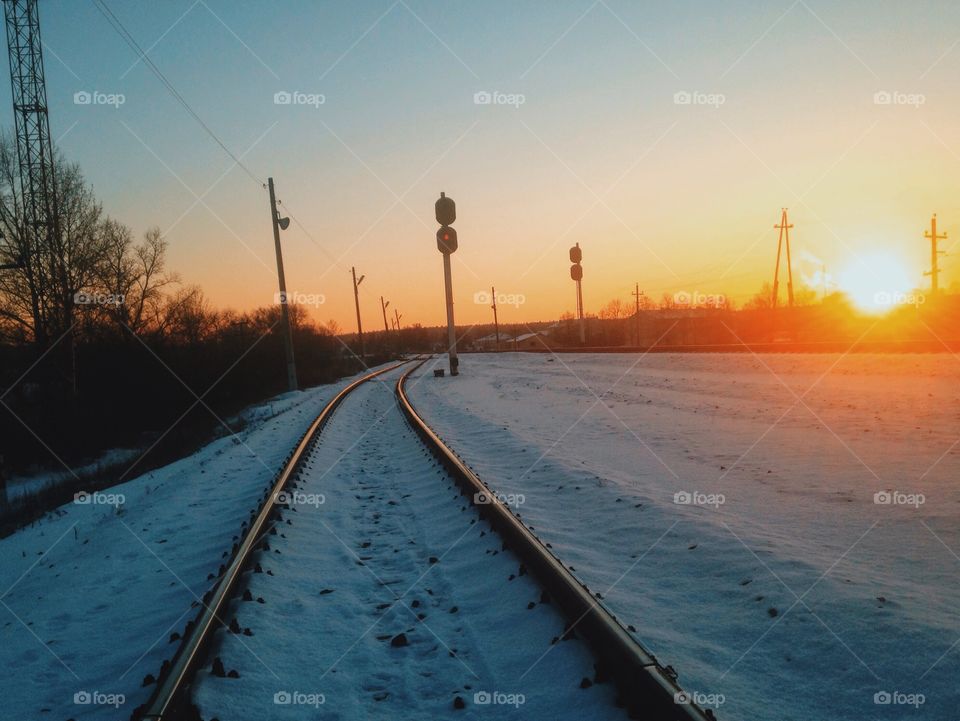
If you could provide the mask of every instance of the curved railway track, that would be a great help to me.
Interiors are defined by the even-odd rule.
[[[495,498],[491,491],[430,428],[410,402],[406,392],[407,378],[424,363],[423,359],[402,373],[395,387],[396,401],[408,423],[427,451],[440,464],[472,506],[522,564],[565,619],[565,637],[582,637],[596,661],[597,679],[608,679],[616,683],[618,702],[627,707],[632,717],[660,721],[688,721],[714,718],[691,703],[676,703],[683,693],[672,674],[659,663],[532,532],[505,505],[487,500]],[[172,660],[164,663],[149,703],[134,712],[134,718],[155,721],[175,721],[201,718],[192,701],[196,674],[208,664],[215,634],[233,618],[229,606],[243,591],[243,573],[255,563],[258,554],[266,547],[266,535],[274,533],[282,507],[279,494],[296,486],[301,473],[305,473],[313,449],[330,418],[347,397],[360,386],[404,365],[399,363],[369,374],[346,387],[325,406],[290,455],[264,494],[260,508],[252,513],[248,528],[206,595],[196,618],[188,624],[179,647]]]

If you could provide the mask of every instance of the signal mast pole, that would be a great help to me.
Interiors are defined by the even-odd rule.
[[[500,349],[500,340],[497,307],[495,287],[491,287],[492,308],[494,317],[495,329],[495,348],[498,352]]]
[[[437,222],[441,225],[436,235],[438,248],[443,256],[445,295],[448,332],[448,349],[450,372],[451,376],[457,376],[459,361],[457,356],[450,255],[458,249],[458,243],[456,230],[449,226],[456,220],[456,214],[455,203],[452,198],[445,197],[445,192],[441,192],[440,197],[435,204],[435,214]]]
[[[385,332],[389,332],[389,327],[387,321],[387,317],[386,310],[387,306],[391,303],[388,301],[384,302],[383,295],[380,298],[382,308]]]
[[[569,257],[572,264],[570,271],[571,278],[576,282],[577,311],[579,322],[580,343],[585,345],[585,324],[583,307],[582,284],[583,271],[581,266],[582,252],[577,242],[569,251]]]

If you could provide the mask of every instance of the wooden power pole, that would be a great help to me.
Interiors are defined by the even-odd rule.
[[[947,239],[946,232],[938,235],[937,230],[937,217],[935,213],[931,220],[931,230],[924,233],[924,238],[931,240],[931,269],[924,274],[931,277],[931,296],[936,297],[939,292],[939,256],[946,253],[938,250],[938,241]]]

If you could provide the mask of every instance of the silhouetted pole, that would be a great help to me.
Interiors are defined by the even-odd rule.
[[[581,265],[582,253],[578,242],[569,251],[569,257],[572,264],[570,271],[571,278],[576,282],[576,298],[577,312],[579,320],[579,326],[580,340],[581,344],[585,344],[585,324],[583,308],[582,285],[583,270]]]
[[[396,326],[395,327],[399,334],[400,328],[401,330],[400,321],[402,315],[398,313],[398,309],[395,307]]]
[[[358,333],[359,355],[362,361],[365,355],[362,326],[360,313],[358,287],[365,277],[363,274],[358,281],[356,275],[355,268],[351,266],[351,270],[353,281],[353,287],[355,298],[356,315],[357,321]]]
[[[938,241],[948,238],[946,232],[940,235],[937,232],[937,217],[935,213],[931,220],[931,231],[925,232],[924,237],[931,241],[931,270],[923,274],[931,277],[931,296],[936,297],[939,292],[939,256],[946,253],[938,250]]]
[[[268,182],[269,195],[279,283],[281,311],[281,320],[285,342],[288,388],[291,392],[298,389],[292,338],[292,333],[287,304],[287,294],[279,231],[289,226],[289,218],[280,218],[276,202],[273,178],[269,177]]]
[[[498,316],[495,287],[491,287],[492,308],[494,317],[495,329],[495,350],[499,351],[500,347],[500,342]]]
[[[436,235],[438,248],[443,256],[445,293],[448,335],[448,351],[451,377],[458,375],[458,358],[457,354],[454,315],[451,266],[450,255],[458,249],[457,235],[456,230],[449,226],[455,221],[456,217],[455,203],[452,198],[447,198],[443,191],[435,204],[435,216],[441,226]]]
[[[636,308],[635,312],[636,316],[635,321],[636,344],[638,348],[640,344],[640,298],[646,294],[638,289],[640,284],[636,283],[634,292],[636,303]]]
[[[789,307],[793,307],[794,303],[794,298],[792,276],[792,266],[789,234],[789,230],[795,226],[788,223],[787,209],[783,207],[781,221],[779,225],[775,225],[774,228],[780,231],[779,237],[772,298],[772,307],[776,308],[778,303],[779,281],[779,276],[781,256],[782,251],[785,245],[786,252],[788,279],[788,303]]]
[[[389,332],[389,327],[387,321],[387,317],[386,310],[387,306],[391,303],[388,301],[384,302],[383,296],[380,297],[382,307],[385,332]]]

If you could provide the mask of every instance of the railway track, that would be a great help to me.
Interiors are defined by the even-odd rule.
[[[333,689],[361,686],[370,703],[426,703],[428,708],[464,708],[472,694],[474,703],[490,703],[484,679],[528,678],[523,690],[575,677],[579,686],[568,684],[541,702],[555,714],[585,703],[594,718],[624,717],[620,704],[635,718],[671,721],[714,718],[686,700],[672,673],[663,668],[511,511],[490,490],[429,427],[409,401],[405,385],[423,360],[408,367],[389,389],[382,377],[399,370],[401,363],[365,376],[344,389],[325,407],[287,459],[220,572],[172,660],[164,664],[151,699],[133,717],[153,721],[201,719],[200,709],[217,708],[217,718],[249,717],[222,702],[228,684],[242,684],[257,666],[237,648],[240,643],[276,678],[260,644],[272,638],[307,668],[301,679],[324,679]],[[242,639],[253,632],[239,625],[243,602],[262,592],[279,600],[257,608],[256,618],[273,630],[301,624],[304,632]],[[281,591],[277,584],[297,584],[298,573],[322,580],[321,600],[304,608],[304,592]],[[334,496],[324,512],[292,506],[289,495],[323,489]],[[355,391],[362,409],[334,425],[329,424],[335,410]],[[222,658],[233,652],[253,666],[227,673]],[[368,629],[341,653],[334,637]],[[273,703],[289,704],[297,689],[275,691]],[[331,486],[334,471],[350,481],[338,496]],[[528,640],[530,648],[516,649],[518,636]],[[376,431],[389,430],[389,448]],[[323,693],[310,695],[318,709]],[[332,621],[356,617],[357,624]],[[320,543],[319,551],[302,548]],[[351,674],[351,656],[358,656]]]

